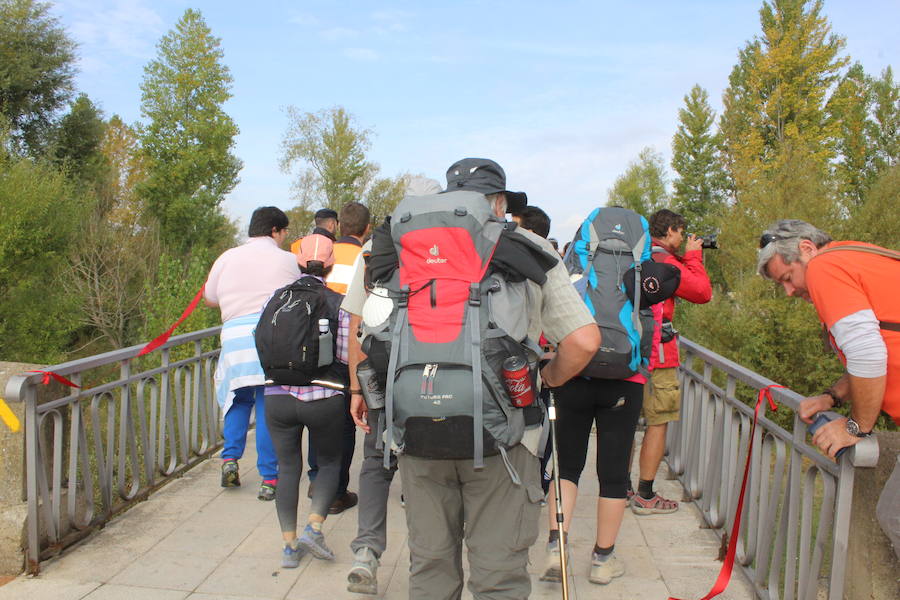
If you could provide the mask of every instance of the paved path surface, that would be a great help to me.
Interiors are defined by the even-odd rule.
[[[324,528],[327,541],[338,557],[332,563],[305,557],[297,569],[280,568],[281,541],[273,503],[257,501],[255,494],[258,483],[251,440],[241,466],[242,488],[225,490],[219,487],[219,460],[208,460],[112,522],[105,529],[44,564],[39,578],[20,577],[0,587],[0,599],[45,600],[322,600],[373,598],[346,592],[346,574],[353,557],[348,545],[356,532],[357,508],[327,519]],[[693,503],[683,504],[675,514],[637,517],[627,510],[616,548],[626,565],[626,574],[604,587],[587,582],[594,531],[597,488],[592,444],[580,491],[571,537],[574,583],[569,596],[574,599],[601,598],[605,600],[666,599],[671,595],[687,600],[704,596],[717,576],[721,563],[715,561],[720,543],[710,530],[700,528],[701,518]],[[404,510],[399,504],[400,488],[396,483],[391,492],[388,525],[388,547],[379,570],[379,598],[400,600],[408,598],[408,552]],[[538,581],[538,574],[545,562],[545,532],[531,550],[532,599],[561,598],[561,586]],[[751,586],[737,573],[721,599],[741,600],[754,598]],[[659,486],[665,496],[680,499],[682,492],[677,481],[666,481],[662,472]],[[300,507],[301,523],[309,507],[303,482]],[[351,480],[355,481],[359,463],[359,451]]]

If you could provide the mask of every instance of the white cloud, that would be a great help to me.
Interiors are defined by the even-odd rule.
[[[345,48],[343,54],[349,59],[361,61],[375,61],[379,59],[378,53],[371,49],[367,48]]]
[[[334,27],[322,31],[318,34],[324,39],[330,41],[335,41],[354,38],[358,37],[359,32],[353,29],[342,27]]]
[[[372,18],[377,21],[385,22],[386,21],[393,22],[410,19],[414,16],[414,13],[407,11],[391,9],[381,10],[372,13]]]
[[[294,13],[289,17],[288,22],[294,24],[302,26],[317,26],[320,24],[320,20],[316,17],[312,15],[300,13]]]
[[[66,5],[72,22],[69,28],[73,36],[81,45],[92,49],[96,53],[104,57],[108,55],[111,63],[118,54],[142,59],[152,57],[155,52],[155,42],[164,30],[163,20],[150,4],[140,0],[114,0],[110,2],[72,2]]]

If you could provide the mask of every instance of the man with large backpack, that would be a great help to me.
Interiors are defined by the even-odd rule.
[[[370,409],[362,392],[363,384],[357,376],[357,370],[366,358],[362,352],[357,334],[365,332],[362,317],[367,300],[366,279],[366,263],[371,250],[371,239],[364,244],[353,268],[353,274],[341,307],[351,315],[349,356],[351,399],[350,413],[356,425],[364,431],[363,457],[359,473],[359,506],[357,512],[357,536],[349,543],[355,557],[348,574],[348,591],[366,594],[377,594],[378,588],[377,575],[380,559],[387,547],[387,518],[389,491],[397,469],[396,458],[388,449],[390,464],[388,470],[383,467],[385,450],[383,441],[384,423],[384,408],[378,397],[383,391],[376,382],[366,381],[366,389],[376,394]],[[406,196],[427,196],[442,192],[438,181],[416,175],[407,181]],[[365,311],[371,319],[371,311]]]
[[[711,283],[703,264],[702,239],[694,235],[685,236],[686,221],[682,216],[668,209],[661,209],[649,217],[649,228],[653,243],[653,260],[677,267],[681,273],[680,282],[674,296],[663,303],[663,325],[658,366],[653,371],[644,391],[643,413],[647,423],[640,451],[638,489],[630,501],[632,512],[639,515],[672,513],[678,509],[678,502],[663,497],[654,491],[653,484],[665,450],[667,423],[679,420],[681,396],[677,373],[680,362],[677,335],[673,323],[677,298],[696,304],[703,304],[710,301],[712,294]],[[685,254],[677,254],[684,240]]]
[[[375,231],[369,269],[373,286],[369,297],[379,294],[388,302],[382,331],[370,331],[362,346],[376,370],[384,376],[387,440],[398,452],[405,497],[411,559],[409,597],[426,600],[460,598],[463,584],[461,540],[466,539],[470,569],[468,587],[475,598],[524,598],[529,595],[528,550],[536,539],[542,494],[537,453],[541,442],[542,409],[532,402],[540,350],[534,343],[542,331],[559,349],[540,372],[545,386],[559,386],[581,370],[598,349],[600,338],[595,322],[569,282],[568,274],[546,241],[503,220],[508,209],[521,209],[525,195],[506,191],[504,170],[491,159],[463,159],[453,164],[447,172],[447,191],[438,195],[403,199],[386,224]]]

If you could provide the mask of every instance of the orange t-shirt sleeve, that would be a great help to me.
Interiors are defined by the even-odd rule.
[[[833,255],[818,258],[811,261],[808,266],[806,274],[808,291],[818,313],[820,319],[829,329],[842,318],[859,311],[873,308],[860,282]]]

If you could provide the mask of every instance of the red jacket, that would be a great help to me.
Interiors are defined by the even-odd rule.
[[[709,302],[712,296],[711,283],[703,265],[702,250],[687,251],[683,257],[671,253],[654,239],[653,244],[654,248],[663,248],[664,252],[657,251],[653,252],[653,259],[658,262],[663,262],[676,266],[681,272],[681,280],[675,296],[671,297],[663,302],[663,320],[673,321],[675,310],[675,298],[678,297],[696,304],[703,304]],[[657,368],[679,367],[680,361],[677,344],[677,338],[661,345],[662,352]]]

